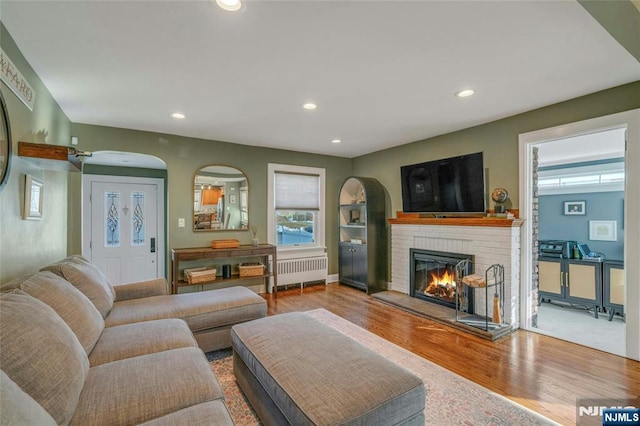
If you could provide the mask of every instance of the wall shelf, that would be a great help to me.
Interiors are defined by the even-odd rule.
[[[81,152],[72,147],[39,143],[34,143],[18,141],[18,156],[22,157],[38,167],[45,170],[64,171],[70,171],[77,172],[81,171],[81,162],[80,158],[88,154]]]

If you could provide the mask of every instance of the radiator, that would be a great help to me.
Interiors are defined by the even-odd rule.
[[[308,282],[324,280],[326,282],[328,271],[328,259],[326,255],[322,256],[290,259],[284,260],[278,260],[277,265],[278,278],[277,276],[278,285],[303,284]]]

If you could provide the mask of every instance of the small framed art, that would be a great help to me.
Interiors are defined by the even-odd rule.
[[[42,219],[43,213],[43,182],[29,175],[26,175],[25,182],[24,200],[23,219],[30,220],[38,220]]]
[[[610,241],[617,241],[617,221],[589,221],[589,240]]]
[[[564,215],[586,215],[586,201],[564,201]]]

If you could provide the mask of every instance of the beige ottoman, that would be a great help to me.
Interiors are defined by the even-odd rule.
[[[305,314],[297,312],[273,316],[233,326],[231,336],[234,353],[234,372],[238,383],[263,423],[267,425],[424,425],[425,388],[421,379],[336,330]]]

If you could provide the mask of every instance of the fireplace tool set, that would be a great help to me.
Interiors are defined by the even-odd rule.
[[[457,263],[455,267],[456,283],[456,320],[471,326],[483,329],[486,331],[497,329],[503,326],[504,312],[504,267],[499,264],[495,264],[486,269],[484,276],[477,274],[471,274],[465,275],[467,271],[471,271],[470,265],[471,260],[466,259]],[[470,312],[468,308],[470,305],[468,299],[469,295],[475,295],[475,291],[471,292],[463,291],[463,286],[467,286],[475,289],[485,289],[485,309],[484,314],[476,312],[477,308]],[[472,303],[471,306],[477,307],[478,303]],[[490,310],[490,301],[492,301],[492,309]]]

